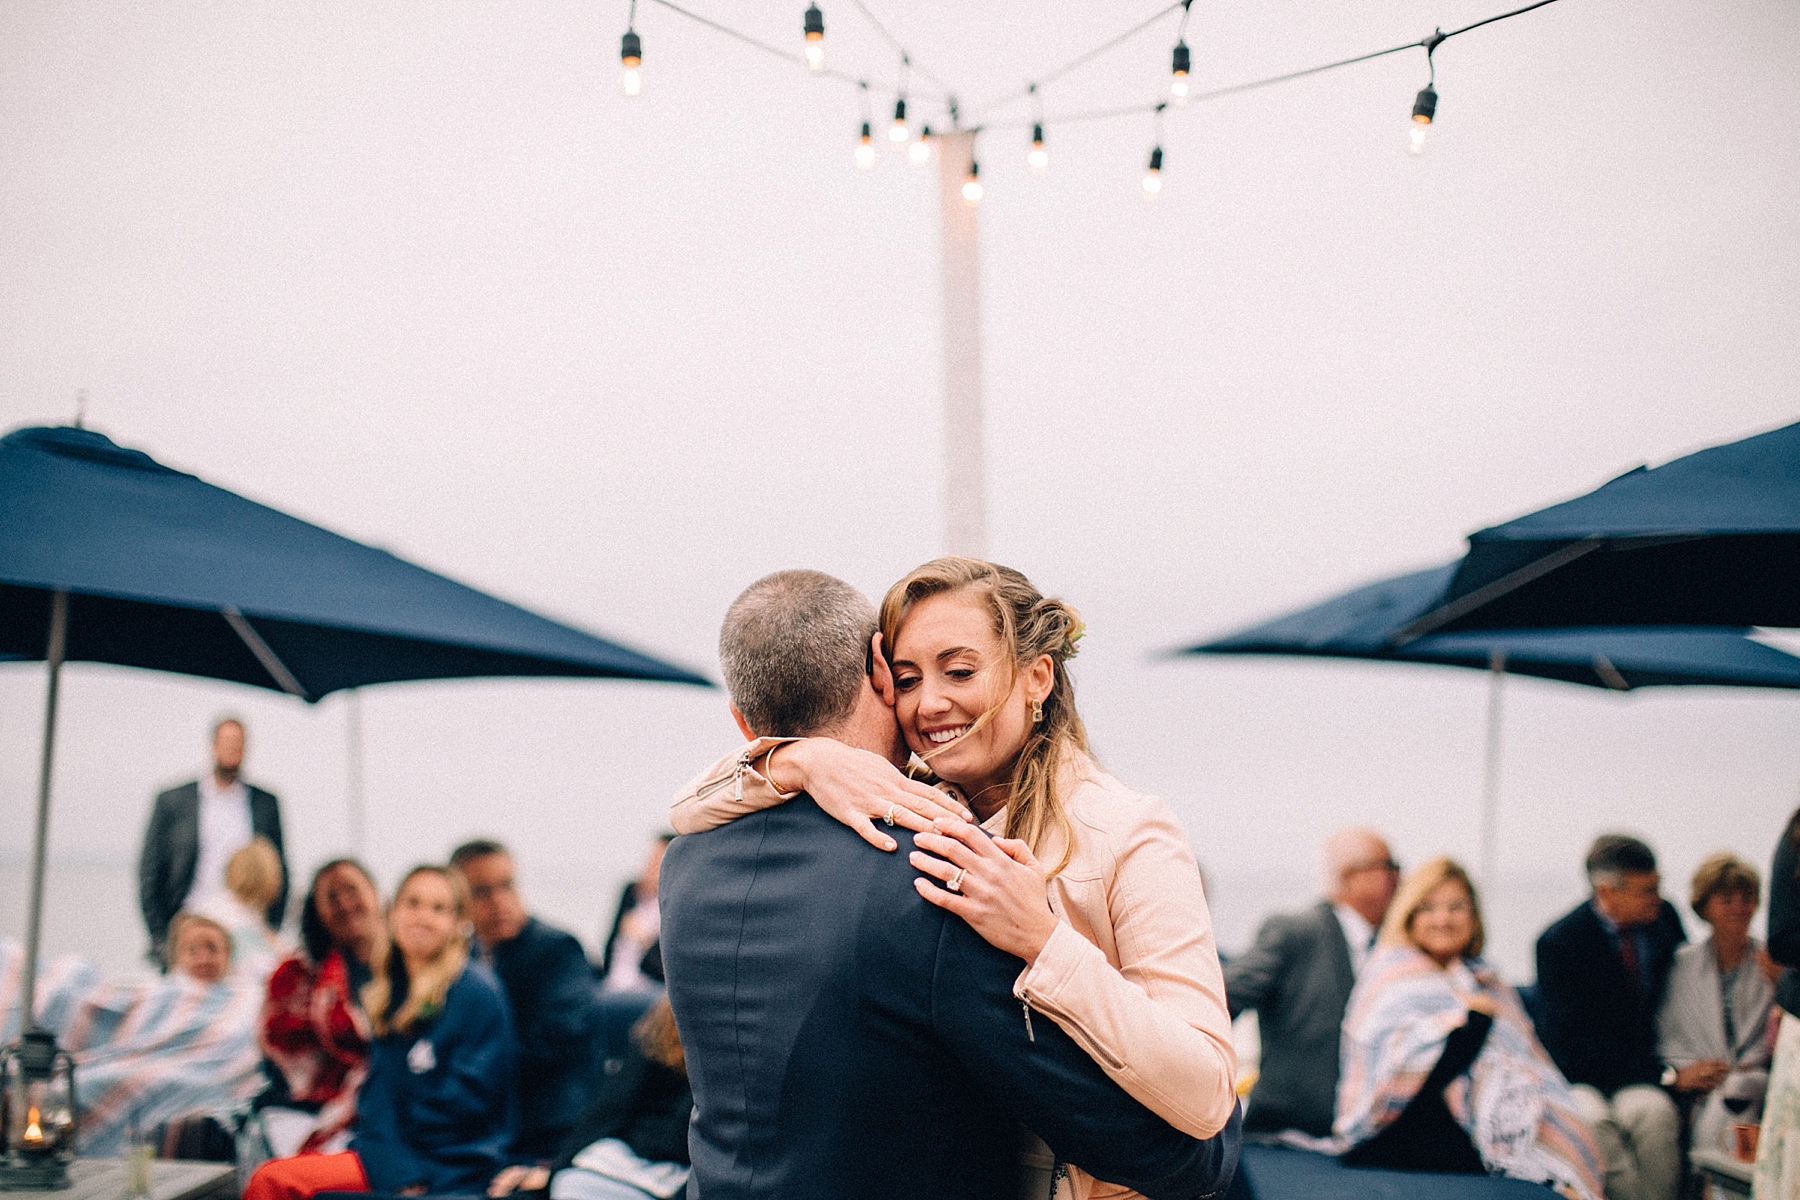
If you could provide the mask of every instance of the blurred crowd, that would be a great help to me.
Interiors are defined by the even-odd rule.
[[[556,1200],[671,1197],[685,1185],[690,1107],[683,1048],[663,991],[657,883],[666,834],[622,893],[595,962],[576,937],[531,915],[505,844],[471,840],[400,878],[385,906],[371,871],[351,857],[323,863],[297,900],[297,941],[282,937],[288,880],[277,797],[243,782],[245,727],[229,717],[214,727],[212,772],[157,797],[140,860],[140,899],[160,982],[114,985],[72,959],[49,965],[39,987],[42,1019],[77,1056],[82,1152],[102,1156],[148,1141],[166,1156],[236,1162],[249,1200],[286,1200],[323,1191],[372,1191],[399,1195],[546,1192]],[[1799,962],[1800,812],[1773,856],[1768,944],[1749,933],[1765,895],[1760,870],[1731,852],[1707,857],[1686,887],[1697,939],[1667,898],[1652,848],[1626,834],[1600,836],[1584,861],[1591,895],[1539,936],[1535,984],[1509,988],[1484,958],[1481,900],[1467,870],[1445,857],[1404,872],[1379,833],[1346,828],[1326,843],[1325,895],[1310,907],[1268,918],[1247,951],[1222,962],[1230,1014],[1257,1013],[1260,1062],[1240,1079],[1247,1135],[1336,1153],[1352,1164],[1483,1174],[1496,1161],[1522,1177],[1567,1181],[1571,1194],[1591,1194],[1600,1180],[1609,1200],[1677,1200],[1690,1181],[1689,1152],[1754,1153],[1753,1137],[1793,1139],[1800,1106]],[[17,946],[0,943],[0,978],[16,1025]]]

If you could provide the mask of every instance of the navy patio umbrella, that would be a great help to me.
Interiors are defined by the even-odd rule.
[[[1708,685],[1800,688],[1800,658],[1751,639],[1748,627],[1609,627],[1441,632],[1397,643],[1397,633],[1443,604],[1464,563],[1454,563],[1365,585],[1321,603],[1183,651],[1190,654],[1261,654],[1311,656],[1447,665],[1490,670],[1490,696],[1482,827],[1482,878],[1492,884],[1498,781],[1501,685],[1506,673],[1529,675],[1624,692],[1650,686]]]
[[[1757,436],[1697,452],[1655,468],[1639,468],[1588,494],[1471,535],[1470,548],[1443,600],[1396,632],[1397,643],[1440,631],[1621,625],[1800,626],[1800,427],[1798,423]]]
[[[46,660],[50,666],[22,997],[33,996],[59,674],[62,661],[102,662],[225,680],[289,693],[311,703],[334,691],[383,682],[492,676],[604,677],[712,685],[693,672],[544,617],[206,483],[87,429],[42,427],[17,430],[0,439],[0,658]],[[28,998],[22,1028],[33,1024]]]

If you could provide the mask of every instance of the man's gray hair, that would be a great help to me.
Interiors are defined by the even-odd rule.
[[[876,612],[871,602],[853,587],[829,575],[808,569],[773,573],[753,583],[732,603],[722,626],[719,650],[722,670],[733,702],[753,732],[761,736],[810,736],[827,730],[851,716],[865,683],[870,640],[876,628]]]

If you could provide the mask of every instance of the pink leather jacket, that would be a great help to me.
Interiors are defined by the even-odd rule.
[[[1163,801],[1130,791],[1085,755],[1066,767],[1062,783],[1074,831],[1075,849],[1068,865],[1049,885],[1049,900],[1062,921],[1035,961],[1015,980],[1014,995],[1061,1026],[1128,1093],[1184,1133],[1207,1138],[1222,1130],[1233,1110],[1236,1063],[1223,979],[1199,871],[1185,833]],[[670,818],[677,833],[699,832],[787,799],[751,763],[783,739],[758,739],[710,767],[675,798]],[[1136,1195],[1071,1170],[1070,1190],[1077,1199]],[[1037,850],[1039,860],[1053,862],[1062,855],[1058,842]],[[1004,833],[1004,810],[984,824],[990,833]]]

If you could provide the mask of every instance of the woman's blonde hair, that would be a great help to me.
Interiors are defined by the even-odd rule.
[[[1761,881],[1759,873],[1752,865],[1728,852],[1721,852],[1711,855],[1702,862],[1692,879],[1690,904],[1694,912],[1704,918],[1702,910],[1710,899],[1717,895],[1744,894],[1759,906],[1761,899]]]
[[[1066,665],[1084,631],[1078,612],[1058,599],[1044,597],[1023,574],[1010,568],[970,558],[944,557],[918,567],[888,590],[878,612],[884,651],[891,665],[897,631],[912,606],[933,595],[965,591],[988,605],[994,630],[1010,660],[1007,677],[987,710],[969,727],[972,734],[996,716],[1019,672],[1042,656],[1049,656],[1053,670],[1052,688],[1042,702],[1043,719],[1031,724],[1026,743],[1014,762],[1007,804],[1006,835],[1026,841],[1035,852],[1042,852],[1053,830],[1062,837],[1061,855],[1048,874],[1053,877],[1067,866],[1073,851],[1073,830],[1058,783],[1058,770],[1072,751],[1088,752],[1087,734],[1075,705],[1074,687]]]
[[[233,854],[227,864],[224,881],[228,890],[248,907],[260,913],[266,909],[280,893],[283,882],[283,872],[279,854],[270,839],[259,834]]]
[[[1422,864],[1401,882],[1384,918],[1379,937],[1381,944],[1418,946],[1409,928],[1431,892],[1448,880],[1461,885],[1469,897],[1474,932],[1464,954],[1472,957],[1480,954],[1485,944],[1485,933],[1478,894],[1466,870],[1449,857],[1440,856]]]
[[[439,865],[414,866],[402,879],[389,906],[389,913],[414,878],[428,873],[444,880],[452,892],[456,923],[446,944],[416,977],[411,977],[402,954],[393,944],[391,934],[378,943],[371,963],[372,979],[361,989],[362,1002],[376,1036],[410,1032],[414,1025],[441,1012],[448,989],[461,974],[468,961],[467,941],[463,929],[469,902],[468,888],[460,873]],[[404,997],[390,1014],[395,995]]]
[[[686,1074],[685,1053],[669,1001],[665,995],[657,998],[633,1028],[632,1035],[647,1058],[682,1074]]]

